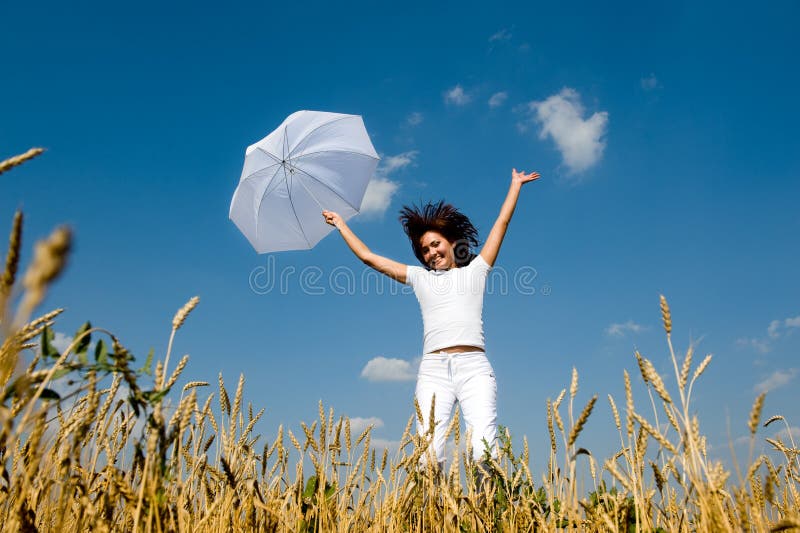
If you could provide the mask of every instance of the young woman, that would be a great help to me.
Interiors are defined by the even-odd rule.
[[[436,461],[441,464],[445,459],[445,434],[456,400],[460,404],[465,420],[472,432],[471,442],[474,460],[479,461],[488,445],[491,456],[496,457],[496,383],[491,365],[486,357],[483,331],[482,308],[486,277],[495,261],[516,205],[522,185],[541,177],[535,172],[528,174],[513,169],[509,190],[498,217],[478,255],[472,254],[472,248],[478,246],[477,231],[468,218],[451,205],[441,202],[421,207],[403,207],[400,219],[416,257],[424,267],[405,265],[373,253],[353,232],[337,213],[328,211],[322,213],[327,223],[337,227],[346,243],[358,258],[372,268],[402,283],[412,286],[420,304],[424,328],[423,354],[415,394],[423,416],[428,418],[433,401],[435,430],[432,445]],[[420,435],[427,431],[430,421],[417,419],[417,428]]]

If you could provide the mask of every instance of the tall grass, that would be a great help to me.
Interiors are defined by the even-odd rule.
[[[263,412],[243,403],[243,377],[230,390],[220,375],[214,388],[207,382],[179,383],[189,358],[183,357],[170,372],[169,363],[173,338],[198,302],[195,297],[175,314],[167,353],[153,365],[152,353],[140,367],[115,335],[87,324],[77,332],[67,350],[55,349],[52,330],[60,309],[32,318],[52,282],[58,277],[68,257],[72,234],[63,227],[39,244],[20,284],[17,279],[23,223],[20,212],[14,218],[0,291],[0,318],[3,334],[0,350],[0,522],[6,531],[442,531],[549,531],[563,529],[595,531],[776,531],[800,528],[800,458],[793,440],[767,439],[776,454],[758,456],[735,476],[708,457],[706,439],[690,406],[693,391],[712,359],[708,355],[696,365],[692,348],[680,356],[673,351],[671,311],[663,296],[660,303],[669,354],[675,370],[675,388],[669,389],[650,361],[637,352],[639,378],[647,385],[647,398],[636,403],[629,374],[624,370],[625,400],[620,403],[608,394],[613,417],[607,428],[619,434],[620,450],[609,459],[595,459],[580,442],[581,431],[593,411],[598,396],[578,404],[578,372],[574,370],[569,387],[545,403],[550,449],[546,472],[537,480],[530,470],[527,440],[521,451],[512,449],[509,430],[501,431],[499,457],[482,465],[491,471],[485,483],[478,487],[470,450],[457,445],[446,473],[419,467],[432,436],[411,431],[416,414],[409,419],[395,455],[371,446],[371,428],[353,435],[350,421],[320,403],[318,418],[293,429],[280,427],[268,442],[253,432]],[[758,438],[764,395],[757,397],[747,422],[753,439]],[[447,431],[457,444],[469,443],[456,418]],[[586,467],[592,484],[584,488],[577,480]],[[19,157],[0,163],[1,173],[21,162]],[[788,422],[776,415],[762,425]]]

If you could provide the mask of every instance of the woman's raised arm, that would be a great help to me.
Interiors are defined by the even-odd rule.
[[[364,263],[379,272],[402,283],[406,283],[407,266],[374,253],[356,236],[339,214],[331,211],[323,211],[322,214],[327,223],[337,228],[348,246],[359,259]]]
[[[539,172],[533,172],[529,174],[512,169],[512,179],[507,196],[501,208],[500,213],[490,232],[480,253],[481,256],[488,265],[493,266],[504,238],[508,226],[514,212],[522,185],[530,181],[534,181],[540,177]]]

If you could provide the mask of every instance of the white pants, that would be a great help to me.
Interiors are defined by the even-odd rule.
[[[497,410],[496,406],[497,388],[493,370],[484,352],[476,352],[455,353],[437,352],[425,354],[420,365],[416,389],[416,396],[424,420],[417,420],[417,430],[420,435],[427,433],[432,400],[435,394],[434,418],[435,427],[432,445],[437,462],[441,463],[445,461],[445,432],[449,424],[455,401],[459,402],[467,427],[471,429],[471,440],[473,459],[480,461],[488,444],[492,457],[496,457]]]

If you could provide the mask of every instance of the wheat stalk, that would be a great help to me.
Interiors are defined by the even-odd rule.
[[[755,435],[758,428],[760,418],[766,394],[765,392],[759,395],[754,402],[749,417],[748,421],[748,425],[751,435]]]
[[[660,295],[660,305],[662,317],[663,326],[665,331],[668,336],[671,334],[672,327],[671,316],[670,310],[666,298],[662,295]]]
[[[226,390],[224,384],[223,378],[221,372],[218,377],[220,396],[220,406],[222,410],[225,414],[230,415],[231,411],[231,406],[229,398]]]
[[[686,353],[681,370],[680,374],[679,383],[679,387],[682,391],[687,383],[689,373],[691,365],[693,353],[693,347],[694,346],[690,345]]]
[[[14,167],[34,158],[44,152],[44,148],[32,148],[24,153],[7,159],[0,162],[0,175]]]
[[[571,380],[569,392],[570,392],[570,399],[574,399],[577,393],[578,389],[578,374],[577,369],[573,366]]]
[[[11,232],[9,238],[9,245],[3,274],[0,280],[0,319],[4,316],[5,307],[7,299],[15,280],[19,261],[20,251],[22,238],[23,216],[22,212],[18,210],[14,216]]]
[[[582,430],[592,411],[597,399],[596,395],[591,398],[582,411],[576,423],[571,429],[568,440],[567,446],[571,447]]]
[[[19,306],[15,323],[20,324],[26,322],[32,311],[42,300],[50,283],[58,277],[65,267],[72,241],[71,231],[65,227],[59,227],[54,230],[48,238],[37,242],[35,246],[34,257],[23,278],[23,284],[25,291],[22,301]]]
[[[631,381],[627,370],[623,370],[626,401],[626,433],[629,437],[633,435],[634,428],[633,423],[634,403],[633,399]]]
[[[621,431],[621,425],[620,416],[617,407],[613,398],[611,394],[608,394],[608,398],[612,412],[616,428]]]
[[[173,330],[177,331],[181,327],[192,310],[196,307],[199,302],[199,296],[195,296],[190,298],[187,302],[181,309],[177,311],[173,319],[172,324]]]
[[[661,445],[672,453],[677,455],[678,451],[676,447],[657,430],[645,419],[637,413],[634,413],[634,418],[642,427],[645,431],[656,439]]]

